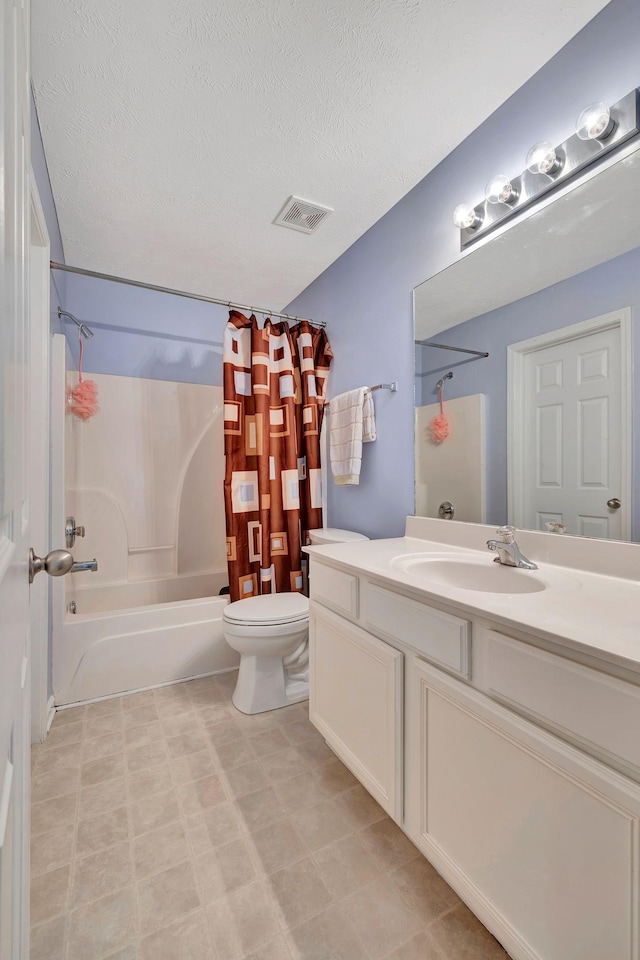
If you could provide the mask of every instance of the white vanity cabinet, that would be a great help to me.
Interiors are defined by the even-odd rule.
[[[398,821],[402,818],[403,787],[402,740],[403,720],[403,654],[391,646],[329,611],[312,604],[310,620],[310,689],[309,704],[310,718],[329,744],[389,815]]]
[[[310,717],[330,745],[516,960],[640,960],[640,684],[616,678],[529,640],[507,636],[501,627],[449,604],[436,607],[372,577],[339,569],[312,557],[310,641]]]
[[[513,957],[546,960],[633,960],[638,957],[637,929],[640,792],[635,785],[561,741],[415,657],[407,666],[407,683],[413,685],[407,726],[413,736],[407,760],[408,832],[416,844],[497,936]]]

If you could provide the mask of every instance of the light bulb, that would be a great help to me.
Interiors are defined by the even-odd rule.
[[[527,155],[526,162],[528,170],[533,173],[546,174],[550,174],[558,172],[562,166],[562,161],[558,156],[555,149],[551,143],[547,141],[540,141],[533,146],[529,151]]]
[[[609,108],[603,102],[599,102],[590,105],[581,112],[576,122],[576,132],[578,137],[583,140],[604,140],[610,135],[614,128],[615,124],[611,117]]]
[[[461,203],[455,208],[453,216],[453,221],[456,227],[461,230],[466,229],[474,229],[482,222],[482,218],[470,203]]]
[[[488,202],[492,204],[497,204],[501,203],[514,204],[518,197],[518,192],[508,178],[503,175],[497,175],[488,182],[485,191],[485,197]]]

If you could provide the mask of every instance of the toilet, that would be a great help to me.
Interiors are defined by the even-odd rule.
[[[246,714],[253,714],[272,710],[307,699],[309,690],[308,653],[309,599],[301,593],[278,593],[256,596],[230,603],[224,608],[223,617],[224,636],[229,646],[240,654],[240,664],[237,683],[232,698],[235,708]],[[309,531],[311,545],[368,540],[364,535],[334,528],[325,528]]]

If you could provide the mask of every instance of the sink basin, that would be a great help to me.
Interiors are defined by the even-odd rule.
[[[500,594],[525,594],[541,592],[547,589],[547,584],[533,572],[523,569],[510,567],[488,560],[476,561],[456,558],[444,559],[440,557],[429,558],[419,557],[402,557],[392,561],[393,565],[414,577],[420,578],[426,586],[442,585],[459,589]]]

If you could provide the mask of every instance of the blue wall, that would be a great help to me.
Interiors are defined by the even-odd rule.
[[[605,9],[310,286],[287,307],[288,311],[326,321],[335,356],[329,393],[333,395],[355,386],[398,379],[401,391],[394,395],[378,392],[375,396],[379,440],[365,447],[360,487],[329,487],[329,519],[331,525],[355,529],[376,537],[401,535],[405,516],[414,510],[413,412],[414,408],[412,288],[459,258],[459,236],[452,224],[452,210],[460,200],[482,198],[487,180],[497,172],[520,173],[528,148],[540,138],[560,143],[571,132],[577,114],[592,101],[614,102],[640,84],[640,3],[636,0],[614,0]]]
[[[454,370],[454,378],[446,383],[446,395],[449,399],[480,393],[486,394],[487,523],[501,525],[507,521],[507,346],[553,330],[596,317],[624,307],[632,307],[634,369],[640,371],[640,248],[523,299],[460,324],[437,335],[440,342],[490,352],[489,358],[472,361],[449,359],[447,369]],[[442,364],[438,352],[422,347],[415,350],[423,355],[418,361],[425,374],[422,378],[422,400],[416,388],[416,403],[433,403],[437,399],[436,382],[442,375]],[[636,481],[640,474],[640,415],[633,422],[633,468],[632,540],[640,541],[640,487]],[[640,383],[634,378],[633,410],[640,410]]]
[[[66,309],[88,324],[95,333],[95,337],[85,343],[84,372],[102,373],[214,385],[222,385],[222,339],[229,312],[226,307],[74,274],[66,274]],[[71,338],[77,351],[77,336],[73,323],[66,326],[72,327]]]

